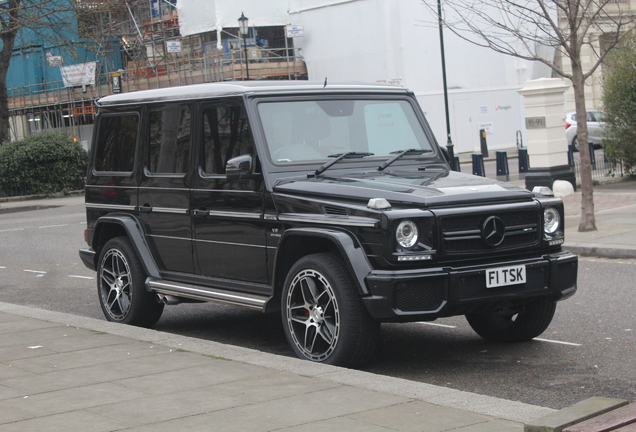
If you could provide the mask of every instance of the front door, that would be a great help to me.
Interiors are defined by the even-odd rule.
[[[190,163],[191,129],[192,110],[190,105],[174,105],[152,107],[148,109],[144,156],[145,162],[139,189],[139,202],[140,218],[144,224],[148,242],[153,250],[160,270],[173,272],[194,273],[191,221],[189,207],[190,195],[186,175]]]
[[[266,245],[263,215],[263,186],[262,176],[250,179],[228,180],[225,174],[225,165],[229,159],[243,155],[251,155],[254,162],[254,173],[259,171],[253,138],[242,100],[238,98],[226,98],[213,103],[202,104],[198,115],[201,123],[198,161],[199,165],[198,173],[193,180],[192,199],[191,207],[193,216],[194,244],[199,273],[204,276],[222,279],[263,284],[268,283]]]

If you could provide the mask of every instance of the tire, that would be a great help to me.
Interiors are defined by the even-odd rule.
[[[287,275],[281,300],[283,324],[288,343],[299,358],[322,363],[347,367],[357,367],[369,362],[379,346],[380,332],[380,323],[372,319],[365,307],[347,269],[342,261],[334,255],[323,253],[305,256],[294,264]]]
[[[578,138],[579,137],[575,136],[572,141],[572,145],[575,152],[579,152]]]
[[[487,340],[497,342],[517,342],[526,341],[538,336],[544,332],[550,324],[553,318],[556,307],[556,302],[545,299],[539,299],[513,310],[502,310],[483,313],[467,314],[466,318],[469,324],[478,335]]]
[[[98,295],[103,312],[108,321],[116,322],[144,327],[152,327],[159,319],[163,311],[164,305],[157,302],[153,293],[146,290],[145,285],[146,274],[128,238],[124,237],[116,237],[106,243],[100,254],[97,271],[97,281]]]

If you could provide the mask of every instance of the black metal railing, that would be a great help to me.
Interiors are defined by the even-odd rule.
[[[621,159],[612,158],[608,158],[603,155],[592,158],[592,179],[597,180],[602,178],[615,177],[624,177],[630,175],[636,174],[636,172],[633,167],[628,170],[625,164]],[[573,169],[574,169],[577,181],[581,181],[581,161],[578,159],[573,159]]]

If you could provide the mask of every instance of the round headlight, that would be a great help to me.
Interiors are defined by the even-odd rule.
[[[415,223],[407,220],[408,221],[402,221],[398,226],[396,232],[396,239],[399,245],[404,248],[407,249],[411,248],[417,244],[418,238],[418,231],[417,227]]]
[[[554,234],[559,227],[560,223],[560,214],[556,209],[552,208],[547,208],[544,212],[544,232],[547,234]]]

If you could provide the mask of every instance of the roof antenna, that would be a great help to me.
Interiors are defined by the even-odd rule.
[[[325,79],[323,87],[324,89],[327,85],[327,77],[325,77]]]

